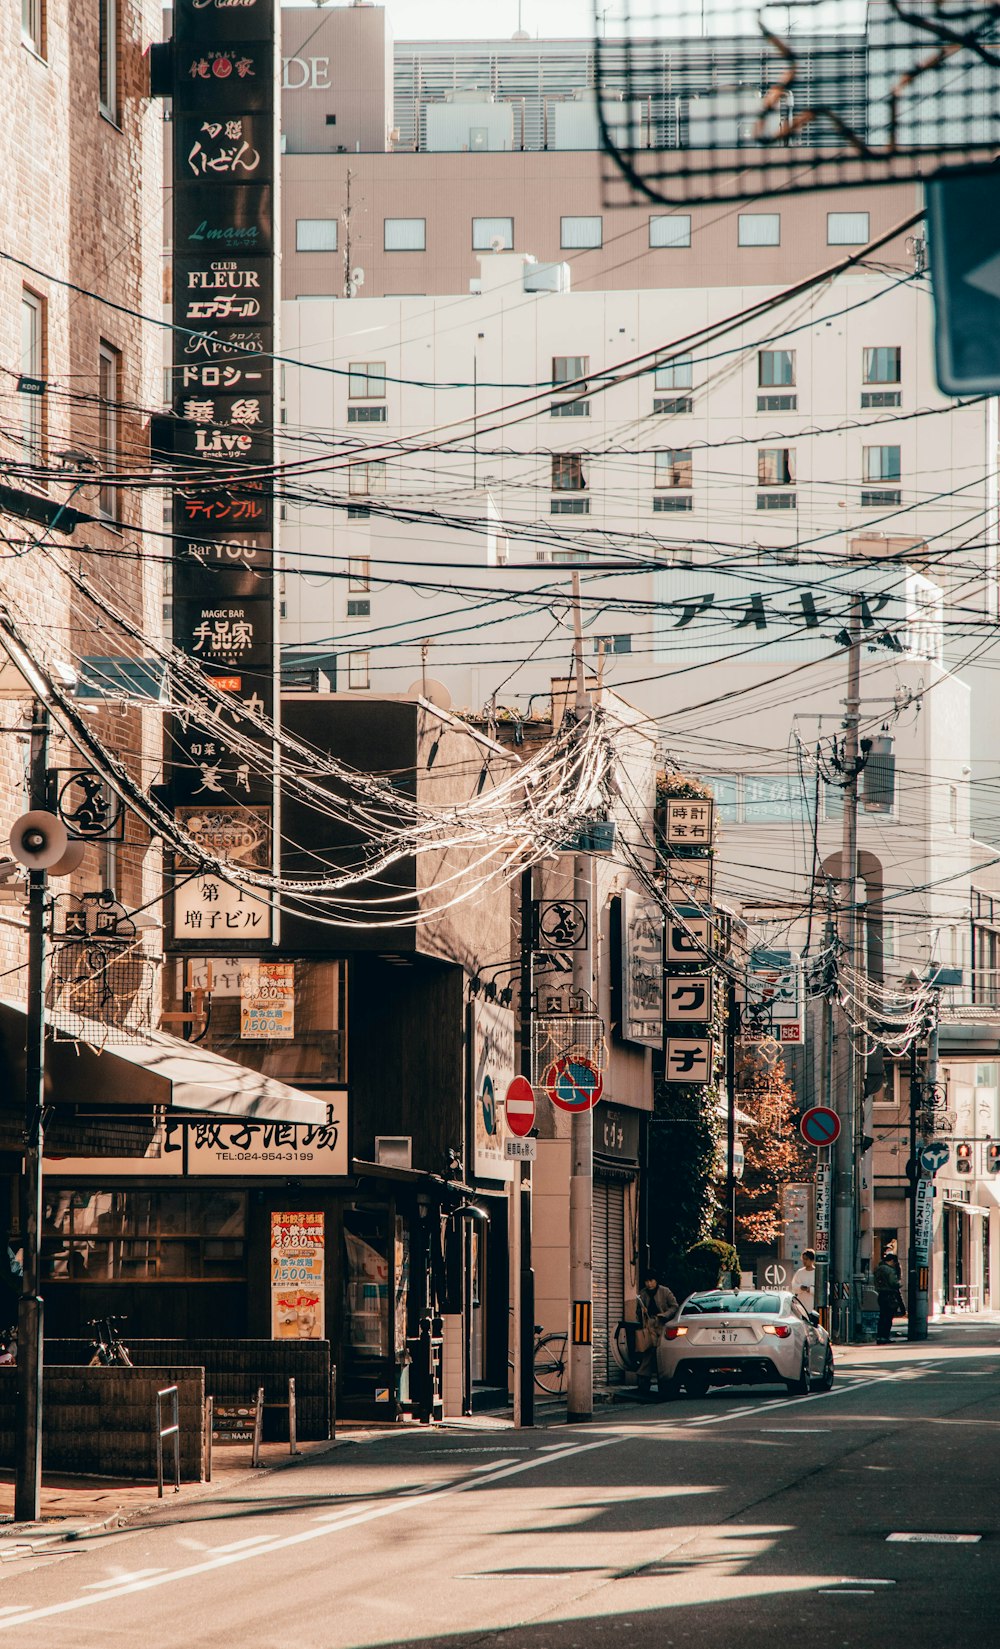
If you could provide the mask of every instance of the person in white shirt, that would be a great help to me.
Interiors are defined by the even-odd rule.
[[[804,1249],[802,1255],[802,1265],[793,1275],[791,1286],[793,1292],[807,1311],[815,1310],[815,1252],[811,1249]]]

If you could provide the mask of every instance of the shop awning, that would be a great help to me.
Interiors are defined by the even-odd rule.
[[[80,1041],[51,1036],[47,1039],[45,1060],[46,1102],[53,1105],[128,1107],[165,1106],[186,1111],[238,1116],[270,1121],[323,1124],[327,1116],[327,1103],[208,1050],[152,1029],[129,1041],[108,1043],[106,1027],[80,1020]],[[0,1000],[0,1073],[5,1108],[18,1105],[23,1089],[26,1015],[23,1006]]]

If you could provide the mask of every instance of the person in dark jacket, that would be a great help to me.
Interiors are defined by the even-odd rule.
[[[889,1344],[891,1337],[892,1324],[896,1309],[900,1283],[900,1273],[894,1252],[886,1250],[875,1270],[873,1279],[878,1301],[878,1324],[876,1340],[878,1344]]]
[[[655,1270],[649,1269],[637,1294],[637,1320],[640,1328],[646,1331],[648,1338],[647,1348],[640,1353],[637,1379],[639,1396],[647,1399],[650,1395],[652,1377],[657,1374],[657,1349],[664,1326],[678,1311],[678,1302],[670,1289],[660,1283]]]

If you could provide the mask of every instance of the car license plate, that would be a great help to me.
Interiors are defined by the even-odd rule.
[[[741,1337],[739,1331],[735,1329],[720,1328],[714,1331],[714,1338],[717,1343],[737,1343]]]

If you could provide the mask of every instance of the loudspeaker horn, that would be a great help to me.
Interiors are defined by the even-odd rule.
[[[86,849],[85,841],[75,838],[68,840],[66,851],[56,863],[49,867],[49,875],[55,877],[68,876],[78,869],[83,860]]]
[[[59,863],[67,852],[69,845],[69,836],[65,825],[54,815],[44,810],[35,810],[22,815],[10,830],[10,851],[17,860],[32,870],[50,869]]]

